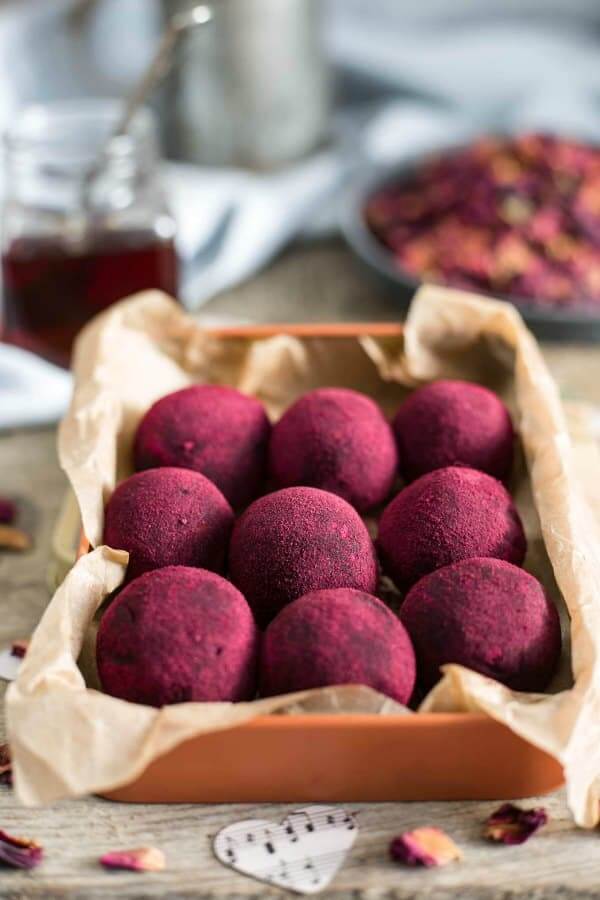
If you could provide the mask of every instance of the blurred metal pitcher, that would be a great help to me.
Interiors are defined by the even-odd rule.
[[[182,41],[164,95],[165,146],[170,154],[197,163],[213,165],[239,165],[268,169],[291,161],[313,149],[325,136],[329,104],[329,79],[321,43],[320,15],[322,4],[317,0],[215,0],[212,27],[189,33]],[[165,19],[190,6],[190,0],[163,0]]]

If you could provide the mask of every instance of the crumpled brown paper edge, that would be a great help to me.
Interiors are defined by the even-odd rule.
[[[559,398],[538,348],[512,306],[441,288],[427,287],[420,290],[409,313],[402,353],[397,345],[365,336],[359,340],[382,378],[409,383],[462,374],[455,360],[484,337],[497,354],[513,348],[516,416],[530,471],[531,483],[549,558],[571,616],[573,688],[554,695],[521,695],[459,666],[448,666],[445,677],[423,703],[422,711],[483,711],[556,757],[564,766],[571,809],[578,824],[590,826],[597,822],[600,766],[600,675],[598,668],[600,637],[600,561],[597,524],[584,498]],[[16,791],[23,802],[31,804],[112,788],[131,781],[156,757],[192,735],[237,724],[263,712],[288,707],[301,710],[304,696],[261,700],[248,704],[184,704],[157,710],[129,704],[87,689],[75,662],[85,629],[103,597],[121,581],[126,555],[103,547],[79,561],[53,599],[38,628],[18,679],[9,689],[7,699],[9,737],[13,749]],[[86,530],[93,542],[101,540],[103,503],[115,484],[133,432],[130,406],[146,408],[155,398],[207,374],[203,366],[220,367],[219,348],[162,295],[152,292],[113,307],[86,329],[79,343],[76,361],[77,383],[72,407],[60,431],[60,456],[78,497]],[[320,694],[347,710],[352,699],[383,712],[401,708],[364,687],[310,692],[313,704]],[[253,393],[257,367],[270,365],[263,346],[258,346],[235,374],[238,387]],[[147,348],[149,337],[157,351],[151,371],[144,370],[144,384],[123,381],[132,355]],[[272,340],[294,365],[295,341],[283,335]],[[128,332],[127,346],[118,347],[124,326]]]

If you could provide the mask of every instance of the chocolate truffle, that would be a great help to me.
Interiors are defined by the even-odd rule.
[[[514,432],[510,416],[504,404],[493,392],[479,385],[462,381],[440,380],[424,386],[413,392],[399,409],[393,422],[393,427],[398,445],[401,473],[406,481],[410,481],[432,470],[454,465],[462,465],[483,471],[501,480],[506,479],[510,472],[513,458]]]
[[[410,700],[415,681],[415,657],[411,642],[405,629],[396,616],[378,599],[363,591],[346,588],[312,591],[284,607],[264,633],[260,669],[260,693],[267,696],[332,685],[351,684],[366,685],[404,704]]]
[[[340,495],[359,511],[363,512],[383,502],[388,495],[396,476],[397,464],[397,452],[392,430],[376,403],[368,397],[356,391],[338,388],[321,388],[306,394],[290,407],[273,429],[269,452],[269,466],[272,479],[279,488],[297,485],[313,486]]]
[[[105,509],[104,543],[116,549],[123,549],[129,552],[128,578],[134,578],[146,571],[171,565],[196,566],[222,572],[228,542],[234,518],[231,508],[217,487],[201,474],[190,470],[164,467],[135,474],[123,481],[114,491]]]
[[[417,657],[420,684],[428,690],[440,677],[440,666],[447,663],[457,663],[493,678],[516,690],[541,691],[546,687],[556,669],[561,649],[561,633],[557,610],[547,597],[541,585],[532,575],[505,561],[486,558],[474,558],[460,561],[425,576],[409,592],[401,608],[401,618],[412,639]]]
[[[333,590],[314,591],[299,598],[281,610],[264,633],[260,669],[260,693],[266,696],[338,684],[365,684],[403,704],[409,702],[415,683],[415,654],[406,630],[397,617],[378,598],[352,588],[337,588]]]
[[[255,695],[259,633],[247,603],[239,591],[222,577],[209,571],[181,566],[171,566],[146,573],[128,584],[113,601],[101,619],[96,648],[98,672],[103,689],[113,696],[133,702],[156,706],[187,701],[234,701],[251,700]]]
[[[230,546],[230,577],[247,599],[259,624],[264,626],[289,602],[308,592],[327,588],[350,587],[372,593],[377,584],[377,566],[374,548],[366,528],[358,514],[346,501],[331,493],[308,487],[292,487],[269,494],[255,501],[243,514],[235,525]]]
[[[509,494],[501,483],[485,473],[470,468],[448,467],[426,474],[400,492],[385,509],[380,521],[378,544],[383,567],[400,589],[406,589],[431,571],[459,560],[474,557],[495,557],[520,565],[526,553],[526,540],[520,518]]]
[[[140,470],[162,466],[176,466],[198,471],[212,481],[235,508],[246,505],[261,491],[266,471],[268,443],[271,427],[262,404],[257,400],[229,387],[210,385],[196,385],[170,394],[158,400],[148,411],[138,426],[134,447],[135,469]]]

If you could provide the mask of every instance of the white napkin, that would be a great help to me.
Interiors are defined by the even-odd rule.
[[[300,234],[318,235],[336,230],[339,193],[349,178],[369,167],[398,162],[404,158],[464,139],[474,131],[473,124],[459,115],[418,102],[398,102],[385,105],[361,127],[354,123],[351,115],[340,118],[337,138],[328,149],[275,173],[250,173],[234,169],[224,170],[202,169],[191,165],[169,164],[165,165],[165,178],[171,205],[179,228],[178,249],[184,263],[184,276],[181,291],[182,302],[191,310],[197,310],[218,293],[243,281],[265,265],[294,237]]]
[[[68,405],[72,388],[72,379],[70,373],[41,359],[28,351],[8,345],[0,345],[0,429],[49,424],[57,421],[64,413]]]
[[[236,170],[221,175],[219,191],[211,181],[211,173],[189,166],[170,165],[166,173],[171,187],[171,204],[178,223],[179,237],[178,249],[185,264],[181,298],[188,308],[194,310],[223,290],[241,282],[263,266],[302,229],[320,204],[326,202],[342,176],[345,164],[334,150],[321,153],[288,169],[270,175],[242,173]],[[217,243],[211,243],[220,229],[221,225],[223,229],[222,239]]]

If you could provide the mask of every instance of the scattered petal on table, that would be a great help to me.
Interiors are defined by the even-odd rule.
[[[11,655],[20,659],[24,658],[27,652],[30,643],[29,639],[20,639],[13,642],[11,646]]]
[[[103,855],[100,859],[101,864],[107,868],[116,869],[123,869],[135,871],[162,871],[165,867],[165,857],[162,851],[156,848],[150,847],[144,847],[126,850],[111,851]]]
[[[0,523],[8,525],[12,524],[16,516],[16,504],[10,499],[4,497],[0,497]]]
[[[548,816],[546,810],[542,808],[523,809],[511,803],[504,803],[485,822],[484,835],[487,840],[508,845],[515,845],[523,843],[548,822]]]
[[[33,841],[25,838],[12,836],[0,829],[0,863],[16,868],[33,868],[39,865],[43,858],[43,849],[40,845]]]
[[[393,839],[390,845],[390,855],[396,861],[408,866],[415,866],[430,867],[443,866],[451,862],[461,860],[463,855],[452,839],[441,830],[434,827],[422,827],[399,835]]]
[[[19,551],[21,552],[27,550],[31,547],[31,539],[29,535],[22,530],[11,525],[4,524],[0,524],[0,549],[5,549]]]

